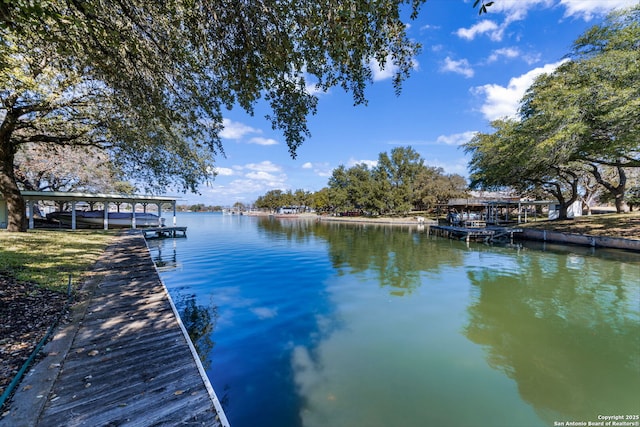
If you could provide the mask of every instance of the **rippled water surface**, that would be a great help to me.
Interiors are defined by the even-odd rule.
[[[177,224],[188,226],[188,237],[149,242],[152,255],[204,362],[209,377],[233,427],[308,427],[515,426],[553,426],[554,422],[597,421],[599,415],[634,415],[640,413],[640,255],[575,247],[495,247],[431,237],[423,230],[208,214],[182,214]]]

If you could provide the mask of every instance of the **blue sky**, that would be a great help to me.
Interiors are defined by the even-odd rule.
[[[470,0],[429,0],[422,6],[418,20],[407,21],[409,37],[422,43],[422,53],[416,57],[412,76],[404,82],[401,95],[397,98],[392,87],[390,70],[374,70],[374,82],[367,90],[368,106],[353,106],[352,96],[338,87],[319,95],[318,113],[307,120],[312,135],[298,150],[296,159],[291,159],[284,139],[263,116],[269,112],[260,104],[252,118],[239,109],[226,112],[222,138],[227,158],[218,157],[216,163],[218,175],[213,182],[201,186],[199,195],[187,194],[179,196],[183,203],[201,203],[227,206],[237,202],[248,204],[271,189],[317,191],[326,185],[332,170],[342,164],[348,167],[363,161],[373,166],[380,152],[387,152],[398,146],[412,146],[430,166],[442,167],[446,173],[457,173],[466,177],[468,158],[459,146],[471,138],[474,132],[488,132],[490,120],[514,114],[525,90],[539,73],[552,71],[570,50],[573,41],[587,28],[601,21],[611,9],[637,4],[639,0],[496,0],[487,13],[479,17]]]

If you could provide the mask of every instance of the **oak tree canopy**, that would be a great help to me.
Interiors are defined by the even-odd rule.
[[[195,192],[199,183],[211,176],[214,155],[225,153],[219,138],[224,110],[238,106],[252,114],[260,98],[269,104],[272,127],[282,132],[292,157],[309,133],[306,118],[315,111],[318,98],[308,89],[310,85],[323,92],[336,85],[351,93],[355,104],[366,103],[365,89],[372,80],[371,61],[396,70],[393,82],[397,93],[408,76],[421,46],[407,37],[404,10],[414,19],[425,0],[337,1],[223,1],[195,0],[90,2],[79,0],[16,0],[0,3],[0,190],[9,208],[8,230],[26,230],[24,206],[14,175],[14,158],[23,143],[39,143],[91,146],[106,150],[117,168],[158,189],[170,183]]]

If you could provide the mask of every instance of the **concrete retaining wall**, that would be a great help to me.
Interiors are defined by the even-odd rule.
[[[564,233],[545,230],[533,229],[525,229],[517,236],[525,239],[568,244],[573,244],[586,246],[610,248],[629,250],[640,252],[640,240],[634,240],[619,238],[594,236]]]

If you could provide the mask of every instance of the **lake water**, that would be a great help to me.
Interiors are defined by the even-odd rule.
[[[161,276],[180,311],[232,427],[272,427],[551,426],[570,421],[595,422],[602,416],[622,415],[632,419],[640,413],[640,254],[559,246],[490,246],[435,237],[419,229],[209,214],[181,214],[177,224],[188,226],[188,237],[150,242],[151,253],[160,266]]]

